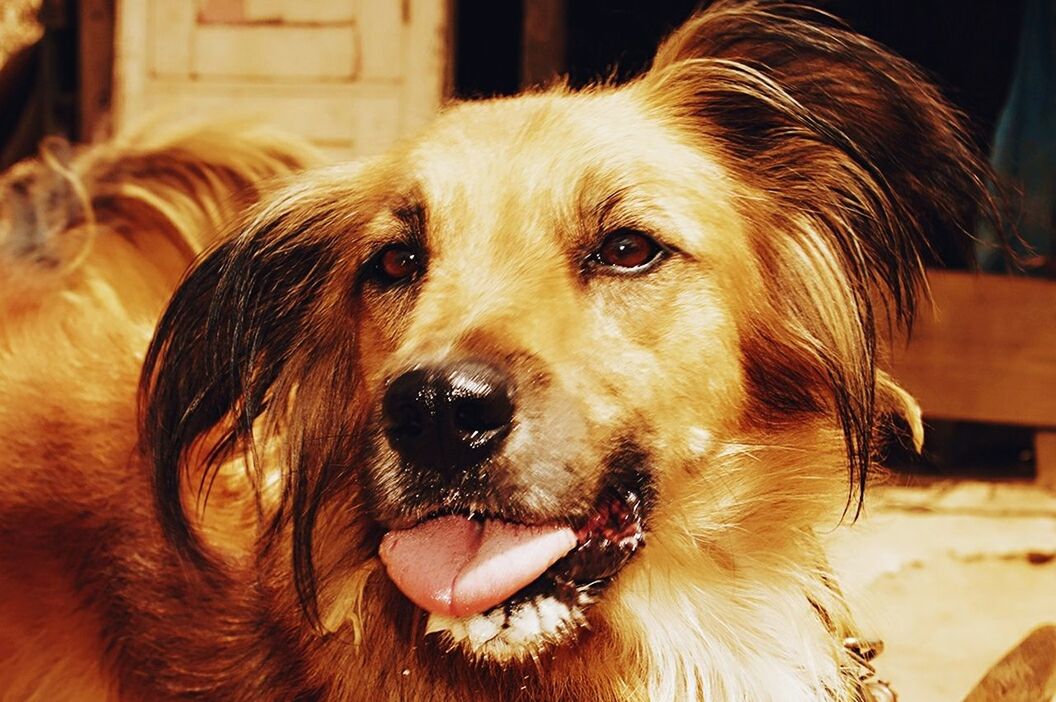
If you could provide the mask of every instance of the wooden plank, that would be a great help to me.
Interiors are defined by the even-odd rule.
[[[535,0],[524,3],[524,17],[522,71],[521,85],[525,88],[544,86],[551,83],[566,71],[567,12],[565,0]]]
[[[200,79],[217,78],[251,78],[266,81],[289,79],[334,80],[349,81],[356,77],[357,42],[354,26],[315,27],[258,25],[198,25],[193,32],[191,65],[193,76]]]
[[[245,0],[200,0],[197,20],[198,24],[206,24],[217,23],[224,24],[243,23],[246,18]]]
[[[294,24],[333,24],[350,23],[356,20],[356,0],[304,0],[300,1],[282,0],[245,0],[245,19],[252,22]],[[368,5],[379,4],[398,4],[398,0],[365,0]]]
[[[306,136],[329,153],[342,158],[379,153],[401,135],[414,131],[434,116],[450,84],[451,0],[132,0],[117,0],[119,40],[117,44],[115,114],[118,126],[135,125],[143,114],[162,114],[166,120],[190,116],[237,114],[272,122]],[[373,32],[367,44],[362,44],[363,32]],[[203,31],[209,39],[194,38]],[[340,40],[331,38],[344,31]]]
[[[925,414],[931,417],[1041,427],[1056,427],[1056,282],[1030,278],[973,274],[935,270],[928,275],[935,302],[935,313],[923,310],[908,348],[896,348],[893,354],[893,374],[920,402]]]
[[[192,32],[195,24],[195,7],[196,3],[176,0],[150,0],[150,25],[146,28],[147,39],[151,46],[151,74],[161,76],[187,76],[190,65]],[[123,6],[131,6],[144,0],[122,0]]]
[[[1050,702],[1056,695],[1056,625],[1048,624],[1034,630],[986,673],[984,677],[968,695],[963,702],[993,702],[1000,700],[1007,702]]]
[[[401,3],[396,0],[389,0],[385,2],[365,2],[361,4],[356,21],[360,29],[359,35],[360,43],[358,58],[358,75],[361,80],[399,81],[405,75],[403,48],[405,40],[403,18]]]
[[[1043,431],[1036,432],[1034,440],[1036,480],[1039,485],[1050,490],[1056,491],[1056,431]]]
[[[402,110],[400,127],[403,133],[411,133],[430,121],[435,115],[445,97],[450,94],[453,66],[452,55],[453,47],[452,0],[401,0],[401,6],[404,42]]]
[[[373,84],[272,84],[231,81],[159,81],[150,84],[147,93],[147,107],[178,117],[208,114],[220,119],[227,117],[250,117],[301,135],[333,151],[335,146],[344,156],[373,154],[385,149],[399,137],[399,121],[401,106],[401,87],[397,85]]]
[[[79,75],[78,136],[83,142],[108,136],[110,131],[109,113],[113,94],[115,23],[115,0],[83,0],[78,5],[79,17],[78,29],[79,49],[78,71]]]
[[[112,119],[114,132],[119,132],[133,122],[137,116],[143,114],[143,104],[150,59],[150,46],[147,36],[150,23],[150,10],[144,2],[137,0],[117,0],[115,38],[114,90]]]

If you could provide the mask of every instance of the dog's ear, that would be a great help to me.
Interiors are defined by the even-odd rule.
[[[340,255],[336,242],[323,220],[334,218],[331,210],[282,196],[249,215],[241,234],[220,244],[201,259],[178,288],[159,324],[145,360],[141,384],[142,450],[153,466],[156,507],[164,529],[181,552],[203,567],[211,562],[184,510],[183,491],[191,483],[206,491],[221,465],[242,453],[250,472],[261,467],[260,436],[276,429],[268,423],[269,416],[282,413],[300,381],[310,382],[304,367],[311,363],[313,333],[309,319],[324,303],[324,291]],[[294,530],[306,529],[304,506],[311,500],[311,477],[293,466],[282,465],[281,505],[271,527],[294,511]],[[341,368],[335,368],[327,381],[342,385]],[[250,476],[259,492],[265,475]],[[310,571],[310,554],[301,553],[307,567]],[[290,430],[292,444],[297,444],[296,430]],[[302,458],[282,455],[280,462]]]
[[[801,412],[834,413],[843,429],[854,488],[864,489],[876,413],[877,375],[875,364],[878,308],[908,327],[912,323],[916,301],[925,284],[923,262],[929,232],[941,229],[969,232],[980,209],[993,212],[988,169],[964,130],[962,116],[944,100],[936,88],[912,65],[819,11],[791,5],[751,2],[719,2],[684,25],[660,47],[653,66],[638,85],[680,131],[707,153],[714,154],[744,188],[740,204],[768,290],[745,334],[747,377],[754,386],[757,415],[777,423]]]

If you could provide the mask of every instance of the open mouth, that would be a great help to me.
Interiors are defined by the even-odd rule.
[[[583,613],[644,544],[645,506],[641,487],[620,486],[603,490],[592,514],[572,525],[523,525],[496,518],[479,518],[457,513],[435,516],[407,529],[388,532],[383,539],[378,553],[391,579],[409,600],[431,613],[428,632],[447,631],[452,641],[480,657],[502,660],[534,655],[549,645],[568,638],[586,621]]]

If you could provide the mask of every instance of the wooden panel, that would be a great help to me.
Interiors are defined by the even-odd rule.
[[[1018,277],[982,275],[934,270],[928,275],[935,301],[935,315],[924,309],[908,348],[895,349],[893,374],[920,402],[925,414],[930,417],[1056,428],[1056,282]]]
[[[364,80],[398,80],[404,76],[403,48],[404,42],[403,32],[404,28],[402,3],[396,0],[381,2],[374,0],[367,0],[361,4],[357,21],[358,26],[362,28],[360,35],[361,47],[359,58],[360,77]]]
[[[350,23],[356,19],[356,0],[302,0],[298,2],[287,0],[243,0],[245,17],[247,21],[278,23],[328,24],[333,23]],[[364,0],[367,5],[379,4],[388,5],[399,5],[399,0]]]
[[[399,136],[399,124],[395,116],[399,114],[401,93],[398,86],[354,84],[348,85],[279,85],[249,84],[227,81],[206,82],[156,81],[148,90],[148,107],[164,108],[178,116],[211,115],[216,118],[266,116],[268,123],[300,134],[320,145],[330,147],[346,157],[354,154],[375,153],[389,146]]]
[[[109,132],[109,111],[113,93],[115,13],[114,0],[82,0],[79,5],[79,53],[78,69],[79,77],[79,114],[78,137],[84,141],[106,137]]]
[[[450,6],[453,0],[402,0],[405,28],[403,45],[404,57],[403,95],[401,125],[402,133],[410,133],[424,125],[433,118],[444,97],[450,93],[449,89],[453,81],[453,62],[451,55],[453,44]]]
[[[143,115],[144,92],[148,83],[149,67],[151,59],[149,50],[148,29],[151,25],[151,12],[144,3],[125,0],[117,0],[115,38],[113,113],[112,117],[114,131],[118,131],[138,115]]]
[[[163,76],[186,76],[189,72],[191,52],[191,36],[195,21],[195,3],[184,0],[156,0],[150,4],[150,23],[148,27],[148,40],[151,46],[151,74]],[[137,0],[122,0],[122,8],[126,10],[137,4]]]
[[[567,13],[565,0],[534,0],[524,4],[523,54],[521,84],[525,88],[549,85],[566,71],[566,41]]]
[[[449,14],[453,0],[118,0],[115,118],[118,129],[139,123],[141,115],[160,115],[166,119],[234,114],[274,123],[308,137],[327,152],[343,158],[376,153],[432,118],[442,101],[451,71]]]
[[[245,0],[199,0],[199,6],[197,20],[199,24],[218,23],[239,23],[245,21]]]
[[[234,25],[201,25],[194,30],[192,41],[192,75],[202,78],[219,77],[251,78],[263,80],[291,79],[348,80],[355,78],[356,51],[355,28],[351,25],[340,27],[305,27]]]
[[[1035,453],[1036,479],[1040,486],[1056,491],[1056,431],[1040,431],[1036,433],[1034,445]]]

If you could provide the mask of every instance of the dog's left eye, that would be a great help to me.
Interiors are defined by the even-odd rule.
[[[630,229],[619,229],[607,235],[600,246],[590,257],[590,261],[596,265],[607,267],[623,272],[630,272],[644,270],[664,256],[665,249],[651,237],[639,231]]]
[[[390,244],[375,255],[369,265],[369,273],[377,282],[385,286],[396,284],[410,280],[420,275],[424,264],[423,255],[414,248],[401,244]]]

